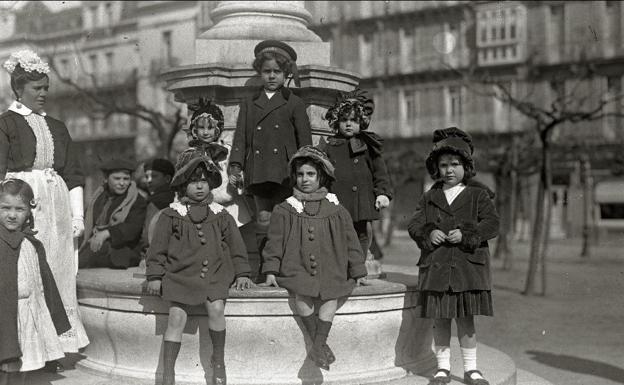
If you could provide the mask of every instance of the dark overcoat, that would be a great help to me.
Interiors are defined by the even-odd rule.
[[[13,111],[8,111],[0,115],[0,180],[4,178],[6,173],[24,171],[32,168],[36,153],[36,138],[32,130],[23,116]],[[54,146],[54,157],[53,168],[64,180],[69,190],[78,186],[84,186],[84,175],[79,161],[75,143],[72,140],[64,123],[45,115],[45,120],[50,130]]]
[[[237,276],[249,276],[251,270],[248,263],[246,247],[233,217],[219,204],[213,203],[209,205],[191,206],[191,214],[198,223],[193,223],[188,214],[182,215],[173,208],[166,208],[161,211],[156,224],[152,241],[147,251],[146,264],[147,280],[162,279],[162,298],[166,300],[191,305],[203,304],[208,300],[227,299],[229,287]]]
[[[491,290],[491,282],[488,240],[497,236],[499,229],[499,217],[492,201],[493,193],[485,186],[475,181],[469,181],[464,189],[449,206],[442,188],[443,184],[439,182],[423,195],[408,226],[409,233],[422,251],[418,263],[419,269],[419,290],[444,292],[448,291],[459,292],[471,290]],[[452,229],[460,229],[462,233],[462,241],[458,244],[444,243],[435,247],[430,241],[430,233],[437,228],[447,234]]]
[[[331,185],[331,191],[337,195],[341,203],[349,212],[354,221],[368,221],[380,219],[379,211],[375,209],[375,202],[378,195],[385,195],[392,200],[392,187],[386,165],[381,154],[374,154],[363,141],[351,141],[337,137],[329,137],[326,142],[322,141],[318,147],[326,152],[334,165],[336,181]],[[354,142],[360,144],[354,146]]]
[[[68,319],[52,273],[46,260],[46,255],[43,245],[29,233],[17,232],[11,232],[0,226],[0,333],[0,363],[19,359],[22,355],[18,338],[18,260],[22,243],[25,237],[34,245],[37,253],[45,300],[58,335],[70,330],[71,326]]]
[[[337,199],[331,202],[325,198],[320,201],[320,208],[311,215],[295,207],[301,204],[296,198],[292,197],[276,206],[271,216],[268,234],[268,240],[263,251],[263,273],[276,273],[278,284],[297,294],[324,299],[333,299],[349,295],[355,286],[355,279],[366,276],[365,260],[348,211],[338,203]],[[318,202],[307,202],[314,204]]]
[[[287,185],[289,176],[288,163],[291,157],[302,145],[312,145],[311,130],[305,104],[302,99],[295,95],[287,87],[283,87],[269,99],[263,90],[251,98],[244,100],[241,104],[230,157],[229,164],[238,163],[244,171],[245,187],[253,191],[253,185],[268,182]]]

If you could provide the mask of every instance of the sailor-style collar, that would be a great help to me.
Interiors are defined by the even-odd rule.
[[[12,111],[23,116],[27,116],[33,113],[33,111],[21,103],[17,101],[13,101],[13,103],[9,106],[8,110]],[[46,113],[42,111],[39,115],[44,116],[46,116]]]

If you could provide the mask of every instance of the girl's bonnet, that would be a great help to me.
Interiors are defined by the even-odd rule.
[[[433,176],[437,174],[438,170],[438,156],[443,153],[448,153],[460,156],[462,158],[465,170],[474,170],[474,162],[472,156],[474,149],[471,136],[465,132],[456,127],[450,127],[448,128],[435,130],[433,134],[433,147],[425,162],[428,173]]]
[[[189,145],[193,146],[193,142],[197,140],[197,127],[200,122],[204,123],[203,126],[214,127],[216,131],[216,137],[219,137],[224,127],[224,115],[220,108],[209,100],[205,98],[200,98],[197,104],[188,107],[194,110],[194,111],[191,117],[189,125],[185,130],[190,139]]]
[[[222,182],[222,177],[216,165],[201,149],[197,148],[191,147],[180,154],[175,166],[176,171],[170,184],[172,188],[177,188],[189,182],[195,171],[199,167],[203,166],[208,175],[206,175],[210,189],[218,188]]]
[[[289,167],[292,173],[296,171],[295,169],[296,161],[302,159],[308,159],[321,168],[331,181],[335,181],[336,179],[334,173],[335,169],[329,158],[325,152],[315,147],[310,145],[306,145],[301,147],[292,157],[289,162]]]

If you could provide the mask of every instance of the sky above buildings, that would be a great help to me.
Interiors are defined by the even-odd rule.
[[[72,8],[77,7],[81,5],[81,1],[40,1],[44,4],[53,12],[57,12],[68,8]],[[6,9],[11,8],[15,8],[19,9],[30,1],[0,1],[0,8]]]

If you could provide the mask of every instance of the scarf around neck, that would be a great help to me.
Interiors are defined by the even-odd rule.
[[[319,201],[327,197],[328,191],[326,187],[322,187],[314,192],[308,193],[303,192],[295,187],[293,187],[293,196],[298,200],[303,202],[310,201]]]

